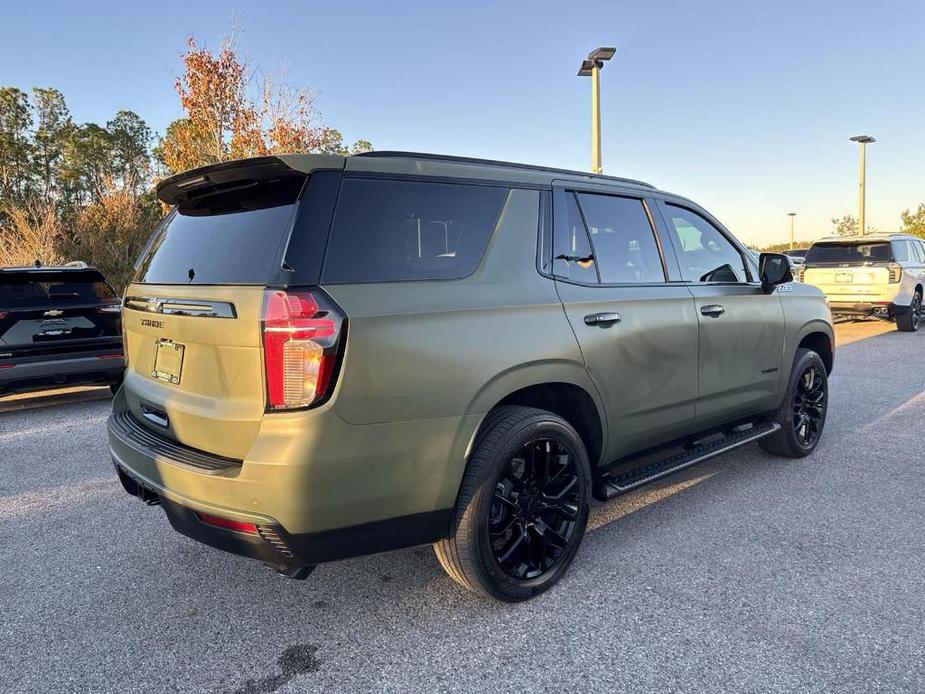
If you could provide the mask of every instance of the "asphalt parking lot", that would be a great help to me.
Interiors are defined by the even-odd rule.
[[[278,577],[254,562],[205,548],[173,532],[159,509],[146,507],[120,490],[107,456],[104,424],[110,406],[108,389],[93,389],[0,399],[0,692],[442,692],[922,692],[925,688],[925,437],[925,333],[901,334],[880,323],[841,324],[827,429],[816,455],[798,462],[771,458],[754,445],[713,460],[653,487],[595,506],[590,531],[572,570],[554,590],[524,605],[503,605],[470,596],[443,574],[429,546],[322,566],[304,583]]]

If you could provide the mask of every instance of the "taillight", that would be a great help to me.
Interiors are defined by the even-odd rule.
[[[120,314],[122,310],[121,304],[110,304],[102,306],[96,308],[96,312],[102,314],[106,314],[111,315]]]
[[[263,318],[263,339],[268,408],[275,410],[294,409],[320,403],[327,397],[333,385],[333,377],[337,364],[338,349],[343,317],[334,304],[321,292],[270,290],[266,294]]]
[[[9,314],[8,312],[4,311],[0,311],[0,320],[5,319]]]
[[[895,264],[891,264],[888,266],[889,276],[889,283],[897,283],[901,281],[902,275],[902,266]]]

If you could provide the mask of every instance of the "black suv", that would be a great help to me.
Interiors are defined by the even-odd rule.
[[[121,382],[125,367],[121,334],[121,301],[99,271],[82,263],[74,263],[63,267],[0,268],[0,394],[61,386],[93,384],[108,384],[115,391]]]

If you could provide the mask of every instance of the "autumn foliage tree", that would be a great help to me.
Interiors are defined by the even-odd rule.
[[[186,116],[169,125],[158,149],[158,155],[166,168],[173,172],[237,158],[296,152],[324,152],[353,153],[372,149],[368,142],[360,140],[347,149],[339,132],[319,123],[311,92],[306,88],[298,88],[288,85],[278,76],[265,76],[260,80],[237,53],[233,39],[225,39],[216,54],[201,46],[191,36],[183,57],[184,71],[174,83]]]

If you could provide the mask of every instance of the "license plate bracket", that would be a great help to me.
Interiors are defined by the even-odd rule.
[[[151,376],[158,380],[175,385],[180,383],[185,346],[166,339],[159,339],[155,346],[155,359]]]
[[[51,337],[71,334],[72,331],[69,319],[47,319],[39,322],[36,334],[41,337]]]

